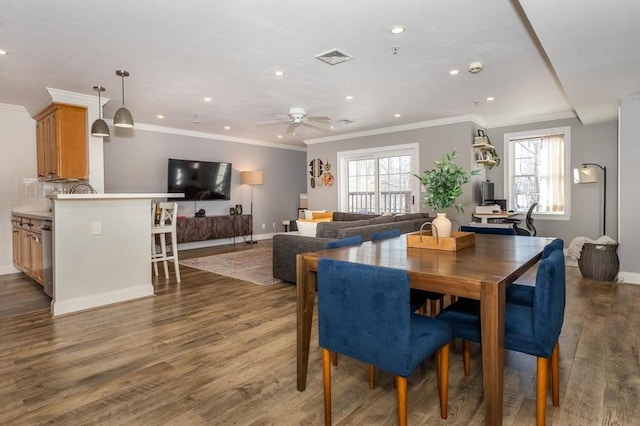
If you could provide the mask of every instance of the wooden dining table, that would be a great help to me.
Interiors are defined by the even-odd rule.
[[[317,278],[317,266],[319,258],[328,258],[357,263],[406,270],[409,275],[411,287],[479,300],[481,304],[481,322],[483,377],[486,425],[502,425],[504,360],[504,320],[506,287],[537,263],[541,259],[543,247],[553,239],[536,237],[475,234],[475,245],[456,251],[448,251],[407,247],[406,236],[375,242],[366,242],[360,245],[300,254],[297,255],[297,390],[304,391],[306,387],[311,329],[313,318]]]

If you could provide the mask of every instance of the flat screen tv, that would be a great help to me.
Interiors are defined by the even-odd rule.
[[[493,204],[494,196],[494,183],[488,180],[482,182],[481,189],[481,205],[488,205]]]
[[[184,193],[185,197],[181,200],[230,200],[230,192],[232,164],[223,162],[215,162],[173,159],[168,159],[168,193]]]

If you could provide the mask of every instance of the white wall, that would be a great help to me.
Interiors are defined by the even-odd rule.
[[[23,188],[22,182],[24,178],[37,178],[36,161],[35,123],[24,107],[4,104],[0,104],[0,275],[9,273],[20,272],[13,266],[12,245],[12,235],[10,218],[12,206],[18,198],[19,189]]]
[[[620,111],[619,164],[620,171],[619,180],[619,239],[620,277],[626,281],[640,284],[640,229],[638,217],[640,210],[640,179],[638,171],[638,162],[640,158],[640,96],[633,96],[622,100]]]

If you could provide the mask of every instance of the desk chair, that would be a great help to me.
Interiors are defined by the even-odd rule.
[[[503,223],[510,223],[514,224],[517,235],[536,236],[537,231],[533,224],[533,219],[532,215],[534,208],[539,204],[535,201],[529,208],[526,215],[525,220],[525,225],[527,230],[518,227],[517,224],[521,223],[521,219],[507,218],[509,219],[503,219]]]
[[[551,366],[552,401],[554,406],[559,406],[559,345],[558,340],[563,324],[566,296],[565,266],[563,253],[559,250],[554,250],[539,264],[534,291],[534,302],[532,306],[525,306],[509,303],[505,304],[505,320],[504,343],[505,349],[526,353],[537,357],[537,378],[536,411],[537,425],[544,425],[546,420],[546,398],[549,381],[549,370]],[[461,299],[440,313],[437,318],[447,323],[453,329],[454,337],[459,337],[465,340],[463,352],[465,375],[469,375],[467,367],[469,363],[468,341],[480,342],[480,305],[477,300]]]
[[[325,425],[331,425],[331,374],[330,351],[338,352],[387,371],[395,375],[398,397],[398,424],[407,425],[407,377],[432,354],[437,352],[438,366],[438,386],[440,401],[440,415],[445,420],[447,416],[449,343],[452,337],[452,331],[447,325],[435,319],[411,313],[409,305],[409,278],[406,271],[382,267],[351,263],[322,257],[318,262],[318,312],[319,344],[322,348],[324,395]]]
[[[151,222],[151,261],[153,265],[155,275],[158,276],[158,268],[157,263],[162,261],[164,270],[165,278],[169,279],[168,265],[167,261],[173,261],[176,279],[179,284],[180,280],[180,274],[179,269],[176,228],[177,224],[177,211],[178,207],[176,202],[162,202],[158,203],[152,203]],[[160,243],[160,252],[157,252],[156,239],[157,235]],[[170,251],[165,236],[170,235]]]

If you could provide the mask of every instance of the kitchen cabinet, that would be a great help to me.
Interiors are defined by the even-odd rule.
[[[18,269],[22,270],[22,240],[23,236],[22,229],[21,219],[16,217],[12,217],[12,231],[13,253],[13,263]]]
[[[36,123],[37,165],[38,179],[45,180],[88,179],[87,118],[87,111],[85,107],[54,103],[43,110],[34,117]]]
[[[42,232],[40,228],[42,221],[18,216],[12,216],[13,230],[13,262],[16,267],[43,286],[44,278],[42,248]]]

